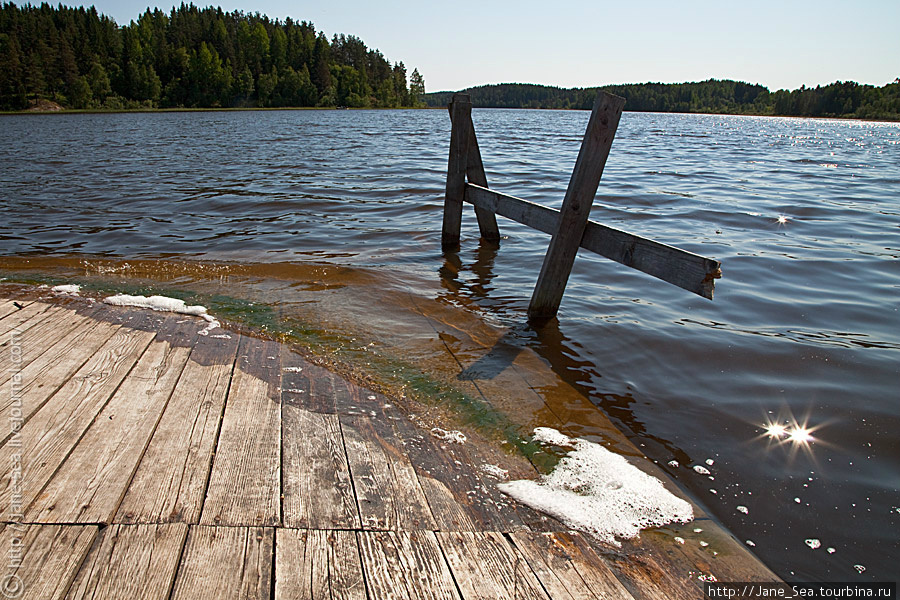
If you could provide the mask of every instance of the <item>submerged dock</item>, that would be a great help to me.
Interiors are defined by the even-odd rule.
[[[705,581],[778,581],[745,547],[695,507],[694,522],[645,532],[620,548],[607,547],[502,495],[486,465],[499,465],[515,479],[539,477],[528,460],[474,437],[461,445],[432,434],[392,401],[309,362],[279,342],[220,328],[200,336],[206,323],[196,317],[109,306],[81,299],[47,300],[12,290],[0,294],[0,405],[11,426],[0,434],[0,547],[8,559],[3,586],[25,598],[369,598],[540,598],[693,599],[702,597]]]

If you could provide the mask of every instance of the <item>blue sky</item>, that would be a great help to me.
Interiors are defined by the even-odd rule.
[[[389,0],[341,0],[331,3],[308,3],[279,0],[223,0],[214,6],[309,21],[329,36],[342,32],[360,37],[370,48],[378,48],[391,61],[403,61],[410,72],[417,67],[425,78],[427,91],[452,90],[488,83],[519,82],[578,87],[616,83],[677,82],[730,78],[764,85],[773,90],[830,83],[839,79],[881,85],[900,77],[900,0],[815,1],[759,0],[748,2],[677,0],[622,0],[618,2],[573,0],[540,1],[472,0],[408,2]],[[148,7],[147,0],[96,0],[97,9],[124,25]],[[172,3],[150,4],[169,12]]]

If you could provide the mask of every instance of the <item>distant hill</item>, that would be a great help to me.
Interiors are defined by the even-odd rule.
[[[771,92],[764,86],[729,80],[712,80],[675,84],[650,83],[617,85],[587,88],[563,88],[533,84],[508,83],[479,86],[460,91],[469,94],[475,107],[494,108],[590,109],[600,89],[626,98],[626,110],[633,111],[831,117],[900,120],[900,79],[881,87],[848,82],[837,82],[824,86]],[[446,106],[454,92],[445,91],[425,94],[425,102],[432,107]]]

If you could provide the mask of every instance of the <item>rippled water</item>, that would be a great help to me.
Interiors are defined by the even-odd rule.
[[[435,302],[504,330],[503,347],[534,350],[557,375],[595,403],[759,555],[775,571],[789,580],[894,580],[900,552],[900,206],[900,128],[896,124],[720,116],[625,113],[592,212],[592,219],[723,261],[723,273],[713,303],[586,252],[579,256],[556,324],[537,332],[524,324],[525,310],[549,237],[500,218],[503,240],[498,250],[479,243],[474,215],[466,209],[460,253],[444,256],[438,243],[450,121],[444,111],[275,111],[239,112],[0,116],[0,238],[3,242],[0,274],[16,279],[37,272],[78,279],[76,264],[88,265],[81,278],[108,257],[114,283],[128,281],[127,261],[162,258],[141,269],[141,277],[243,298],[283,309],[316,311],[316,316],[353,335],[391,338],[398,349],[413,344],[401,318],[381,309],[392,297]],[[556,207],[561,202],[589,114],[582,112],[475,110],[474,119],[491,187]],[[763,435],[765,422],[805,424],[813,431],[810,444],[778,442]],[[189,276],[183,260],[201,261]],[[689,468],[706,464],[710,476]]]

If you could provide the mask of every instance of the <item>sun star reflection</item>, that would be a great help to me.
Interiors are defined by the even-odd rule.
[[[786,224],[788,221],[788,217],[784,215],[778,215],[777,220],[778,224]]]

